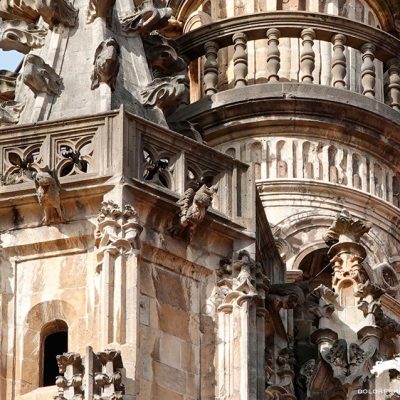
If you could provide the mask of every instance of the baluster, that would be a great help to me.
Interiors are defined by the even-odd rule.
[[[369,98],[375,98],[375,75],[376,77],[375,70],[374,60],[375,58],[374,53],[375,49],[375,45],[370,43],[366,43],[361,47],[362,57],[363,62],[361,69],[361,80],[363,91],[363,95]]]
[[[247,42],[247,38],[245,34],[240,32],[233,35],[234,49],[233,61],[234,67],[234,71],[235,87],[242,87],[247,85],[246,77],[248,72],[248,65]]]
[[[270,82],[275,82],[280,80],[278,74],[280,67],[280,57],[279,42],[280,32],[277,28],[272,28],[267,31],[266,35],[268,39],[267,60],[267,74],[268,72],[267,80]]]
[[[315,53],[313,49],[313,41],[316,36],[314,30],[310,28],[305,28],[307,29],[302,30],[301,35],[302,41],[303,39],[302,45],[303,47],[301,51],[301,59],[300,64],[302,75],[302,79],[301,77],[302,82],[313,83],[313,76],[312,74],[314,70],[315,66]]]
[[[347,72],[346,69],[346,62],[345,49],[346,37],[341,34],[337,34],[332,37],[333,48],[332,67],[333,86],[339,88],[345,88],[346,86],[344,78],[345,78]]]
[[[389,104],[394,110],[400,111],[400,59],[394,58],[388,61],[388,65],[389,83],[387,90],[388,90]]]
[[[206,61],[204,67],[204,77],[205,95],[211,95],[217,92],[218,74],[218,62],[217,57],[219,48],[217,42],[210,41],[205,43],[205,52]]]

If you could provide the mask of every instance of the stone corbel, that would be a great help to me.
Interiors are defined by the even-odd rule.
[[[36,96],[43,93],[50,95],[57,95],[61,92],[62,80],[52,67],[44,62],[42,58],[36,55],[28,54],[25,58],[22,71],[18,79],[21,79],[23,83],[29,87]]]
[[[29,24],[24,21],[15,20],[9,21],[0,19],[0,48],[4,50],[15,50],[25,54],[29,53],[33,49],[39,48],[43,46],[47,33],[47,29],[43,27],[39,27],[33,24]]]
[[[57,356],[57,363],[59,368],[59,372],[64,375],[56,376],[56,385],[58,388],[58,395],[54,397],[54,400],[74,400],[83,399],[83,372],[84,370],[81,357],[79,354],[70,352],[71,353],[65,353]]]

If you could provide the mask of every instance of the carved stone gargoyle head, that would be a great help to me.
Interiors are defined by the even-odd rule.
[[[120,47],[115,38],[110,38],[100,43],[96,50],[93,65],[94,63],[94,69],[91,78],[91,89],[93,90],[99,87],[101,83],[106,83],[114,92],[117,77],[120,66],[119,58],[120,52]]]

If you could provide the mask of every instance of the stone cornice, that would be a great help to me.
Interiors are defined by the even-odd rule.
[[[393,162],[398,158],[397,154],[400,150],[400,113],[377,101],[349,91],[320,85],[282,82],[259,84],[227,90],[204,98],[187,106],[170,117],[177,120],[184,118],[200,124],[205,131],[205,139],[214,145],[226,141],[223,135],[227,135],[228,140],[232,140],[232,132],[239,129],[242,136],[248,136],[248,130],[244,129],[244,124],[251,124],[261,126],[297,125],[314,123],[332,130],[340,130],[351,132],[352,140],[357,137],[363,142],[368,141],[374,149],[379,141],[379,151],[382,155],[384,149],[391,159],[386,160]],[[235,132],[235,138],[240,137],[239,133]]]
[[[306,28],[313,28],[316,34],[316,39],[330,42],[333,34],[342,34],[346,36],[348,47],[359,48],[365,43],[372,43],[376,45],[376,57],[382,61],[386,61],[393,57],[397,57],[400,50],[400,41],[395,37],[383,31],[347,18],[318,13],[313,13],[301,11],[274,11],[241,16],[222,20],[201,27],[181,36],[177,41],[183,55],[192,60],[204,54],[204,44],[209,41],[216,41],[220,48],[232,45],[232,35],[237,32],[245,33],[248,40],[265,39],[266,30],[272,28],[279,28],[282,37],[294,37],[299,38],[302,30]]]

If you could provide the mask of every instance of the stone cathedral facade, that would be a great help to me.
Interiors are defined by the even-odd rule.
[[[0,0],[0,49],[18,51],[26,55],[16,71],[0,71],[0,400],[400,400],[400,2],[389,0]]]

